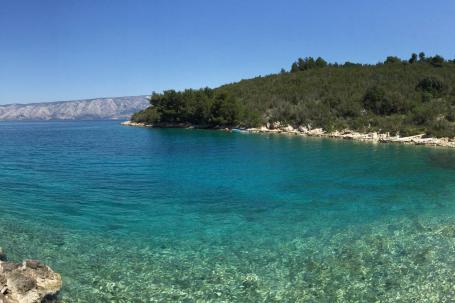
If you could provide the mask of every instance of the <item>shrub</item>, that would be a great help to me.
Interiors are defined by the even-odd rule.
[[[447,90],[447,87],[442,80],[436,77],[425,77],[427,78],[423,78],[417,85],[415,90],[430,94],[434,97],[439,97],[443,95]]]
[[[445,61],[445,60],[442,56],[438,55],[435,56],[430,59],[430,62],[433,66],[438,67],[442,67]]]
[[[455,126],[446,120],[445,119],[441,119],[434,122],[430,125],[429,126],[427,133],[429,136],[442,137],[454,137],[455,135]]]
[[[160,115],[156,109],[155,107],[150,107],[146,109],[141,111],[134,114],[133,115],[131,119],[133,122],[142,123],[149,123],[151,124],[156,123],[160,121]]]
[[[241,119],[243,109],[240,103],[236,99],[224,93],[216,96],[211,109],[212,115],[211,119],[208,124],[223,126],[234,126],[239,124]]]
[[[412,122],[417,125],[424,125],[429,123],[436,118],[436,117],[438,113],[435,107],[430,103],[424,103],[414,109],[411,116],[410,117]]]
[[[381,88],[376,86],[368,89],[363,98],[363,103],[366,109],[370,110],[374,113],[380,115],[388,115],[395,112],[394,106],[391,100],[385,96],[385,91]]]
[[[388,57],[387,57],[384,63],[387,64],[391,64],[402,63],[402,60],[399,58],[395,56],[390,56]]]

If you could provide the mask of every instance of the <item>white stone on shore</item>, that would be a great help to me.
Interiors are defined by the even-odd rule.
[[[281,127],[281,123],[280,121],[276,121],[272,123],[270,128],[273,129],[279,129]]]
[[[310,125],[306,126],[300,126],[296,129],[288,124],[285,128],[278,120],[271,125],[269,123],[265,126],[258,128],[251,128],[247,130],[254,133],[276,133],[293,134],[323,137],[337,138],[360,141],[378,143],[395,143],[434,146],[449,147],[455,147],[455,138],[424,138],[423,134],[408,137],[392,136],[388,133],[379,133],[375,132],[367,133],[361,133],[347,129],[339,131],[327,132],[320,128],[312,129]]]
[[[299,125],[298,130],[303,133],[307,133],[308,132],[308,128],[304,126],[300,126]]]
[[[289,125],[285,127],[284,130],[285,131],[289,132],[293,132],[294,131],[294,127],[290,125]]]
[[[322,128],[315,128],[317,129],[312,129],[308,131],[308,134],[314,136],[321,136],[325,134],[325,133]]]
[[[372,140],[376,142],[379,140],[379,137],[377,132],[373,132],[375,133],[372,133]]]
[[[304,126],[300,126],[296,129],[290,125],[285,126],[279,121],[268,123],[258,128],[250,128],[246,130],[253,133],[279,133],[323,137],[338,138],[352,140],[379,143],[395,143],[421,145],[449,147],[455,147],[455,138],[424,138],[423,134],[408,137],[392,136],[388,133],[381,134],[376,132],[366,133],[361,133],[347,129],[340,131],[326,132],[321,128],[312,129],[311,125]],[[120,124],[127,126],[147,127],[151,127],[153,126],[142,123],[138,123],[130,121],[125,121]]]

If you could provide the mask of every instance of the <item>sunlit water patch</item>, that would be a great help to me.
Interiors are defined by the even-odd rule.
[[[395,145],[379,145],[286,136],[243,135],[212,131],[147,129],[122,127],[115,122],[48,122],[44,123],[0,123],[0,229],[0,244],[12,259],[37,258],[48,263],[63,276],[64,286],[61,297],[66,302],[439,302],[455,300],[455,177],[451,150]]]

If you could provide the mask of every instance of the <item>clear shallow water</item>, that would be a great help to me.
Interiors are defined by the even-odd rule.
[[[39,123],[0,123],[0,244],[12,259],[36,258],[45,261],[64,276],[64,288],[61,295],[65,302],[314,302],[438,302],[455,300],[455,151],[411,146],[366,144],[353,142],[282,136],[232,134],[213,131],[121,127],[117,122],[43,122]]]

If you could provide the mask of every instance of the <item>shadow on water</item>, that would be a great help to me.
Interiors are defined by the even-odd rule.
[[[433,153],[429,154],[428,159],[429,162],[433,165],[441,168],[455,170],[455,151],[453,150],[447,150],[445,151],[440,151]]]

